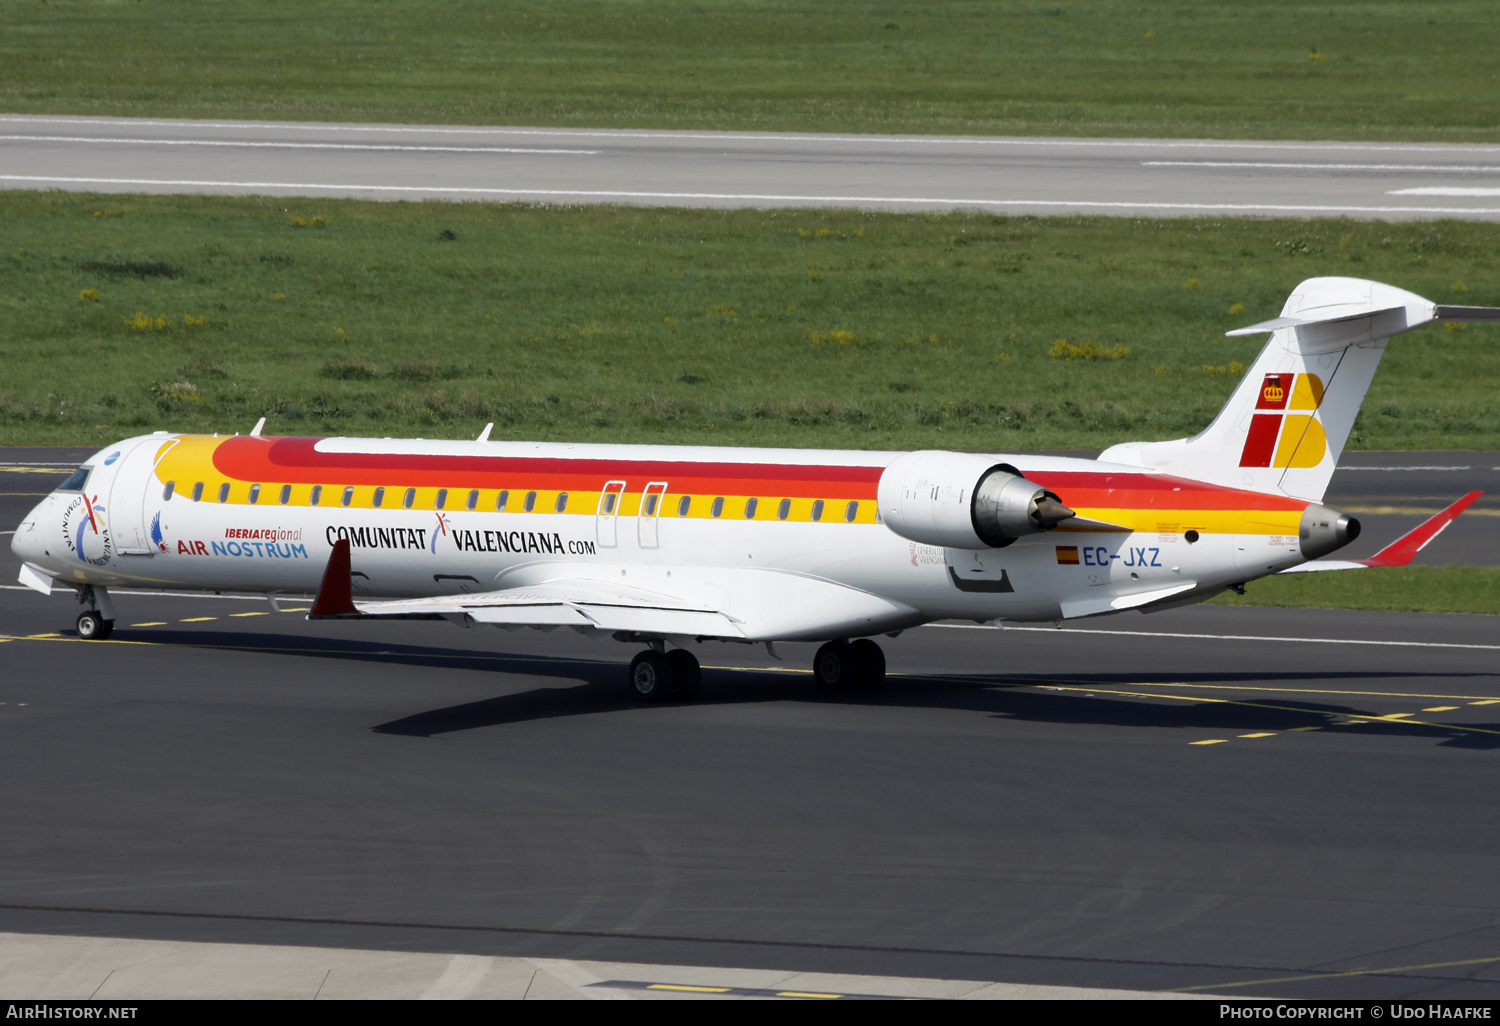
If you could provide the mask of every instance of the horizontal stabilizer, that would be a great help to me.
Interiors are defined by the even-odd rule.
[[[1280,572],[1291,573],[1378,567],[1409,566],[1417,553],[1433,540],[1466,509],[1484,493],[1475,491],[1466,495],[1367,559],[1357,560],[1314,560]]]
[[[1439,305],[1435,307],[1435,317],[1436,321],[1459,322],[1495,322],[1500,321],[1500,307],[1483,307]]]
[[[1233,337],[1269,332],[1288,327],[1301,327],[1319,324],[1334,324],[1391,313],[1407,308],[1400,306],[1372,309],[1367,306],[1355,304],[1321,307],[1306,315],[1284,316],[1226,332],[1226,336]]]

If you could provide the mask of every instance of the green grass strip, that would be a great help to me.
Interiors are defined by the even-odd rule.
[[[165,0],[16,2],[0,5],[0,109],[13,112],[403,122],[908,133],[1478,141],[1500,140],[1500,23],[1491,0],[1328,0],[1312,6],[1287,0],[1245,0],[1232,4],[1090,0],[989,0],[902,2],[795,0],[509,0],[505,4],[452,0]]]
[[[1245,596],[1228,593],[1210,600],[1213,604],[1457,613],[1500,614],[1500,568],[1456,566],[1431,567],[1415,566],[1408,567],[1280,575],[1247,583]]]
[[[814,211],[737,211],[0,192],[0,444],[99,444],[146,430],[246,431],[263,414],[272,433],[465,437],[495,420],[497,438],[869,448],[1084,449],[1192,434],[1210,422],[1263,342],[1222,332],[1275,315],[1299,280],[1348,273],[1389,282],[1440,301],[1500,305],[1500,226],[1491,224],[1205,219],[1044,218]],[[1350,439],[1352,449],[1500,449],[1500,325],[1432,326],[1393,341]]]

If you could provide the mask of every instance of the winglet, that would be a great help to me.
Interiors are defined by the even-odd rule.
[[[308,619],[343,616],[354,614],[358,612],[352,601],[350,544],[346,537],[335,541],[315,602],[308,615]]]
[[[258,421],[250,433],[250,437],[260,437],[262,431],[266,423],[266,419],[263,415]]]
[[[1440,534],[1452,521],[1482,495],[1482,491],[1475,491],[1467,494],[1440,512],[1367,559],[1355,561],[1373,567],[1408,566],[1417,553]]]
[[[486,424],[485,428],[476,440],[479,442],[487,442],[494,425],[493,421]]]

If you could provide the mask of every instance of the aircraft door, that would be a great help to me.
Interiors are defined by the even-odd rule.
[[[618,544],[617,528],[620,504],[626,484],[624,480],[614,480],[606,483],[600,494],[598,508],[596,512],[596,528],[597,542],[600,548],[615,548]]]
[[[642,497],[642,502],[638,517],[638,535],[640,547],[644,549],[655,549],[659,547],[659,535],[658,531],[659,517],[668,486],[668,482],[652,482],[647,485]]]
[[[166,440],[154,437],[139,441],[123,455],[115,467],[110,489],[107,521],[110,525],[116,552],[122,555],[152,555],[156,550],[149,526],[151,516],[159,513],[162,505],[160,483],[156,481],[153,473],[158,451]]]

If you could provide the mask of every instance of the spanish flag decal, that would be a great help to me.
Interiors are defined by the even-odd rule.
[[[1080,563],[1078,546],[1056,546],[1056,560],[1059,565],[1077,565]]]
[[[1323,382],[1316,374],[1265,374],[1239,465],[1243,467],[1282,467],[1303,468],[1316,466],[1322,462],[1327,450],[1326,435],[1315,414],[1324,394]],[[1305,414],[1285,411],[1308,410]]]

